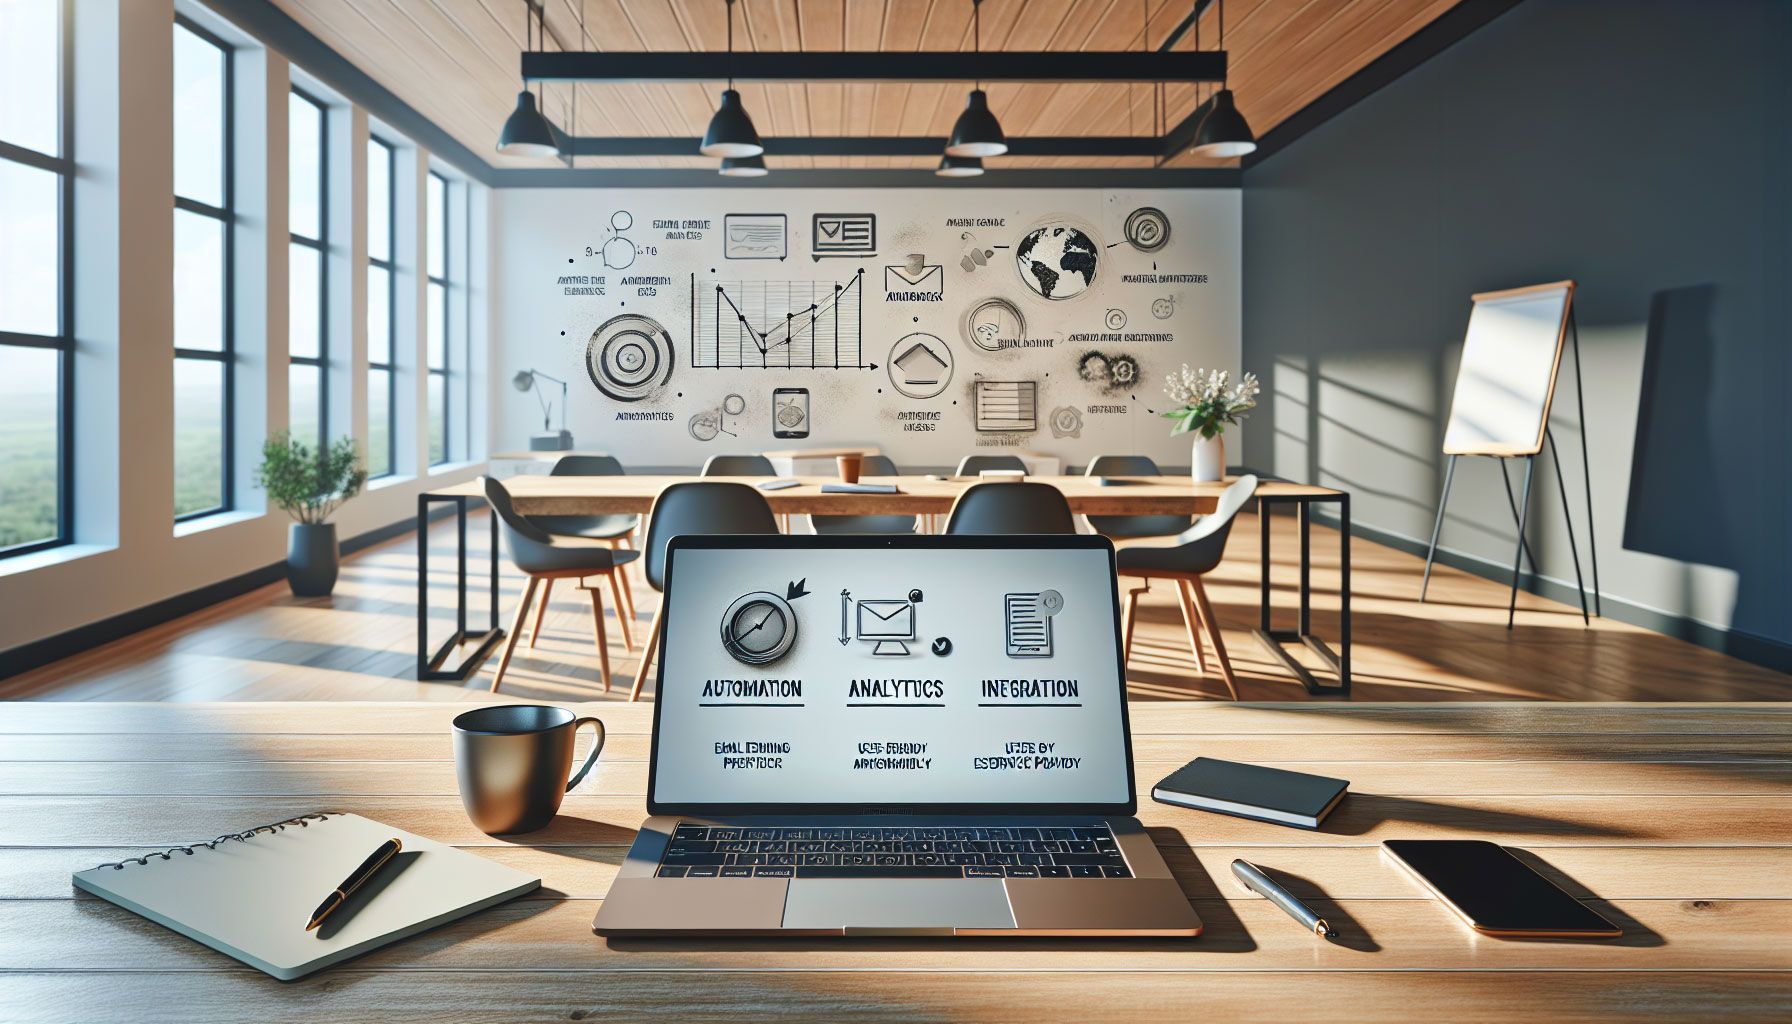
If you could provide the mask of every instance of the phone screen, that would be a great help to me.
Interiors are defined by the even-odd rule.
[[[802,388],[781,388],[774,391],[773,406],[774,436],[780,438],[801,438],[809,436],[809,391]]]
[[[1383,843],[1384,850],[1405,865],[1479,931],[1495,934],[1534,934],[1593,936],[1617,936],[1621,930],[1523,863],[1506,849],[1487,841],[1438,841],[1390,840]]]

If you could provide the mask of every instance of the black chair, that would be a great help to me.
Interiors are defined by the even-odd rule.
[[[1027,472],[1026,463],[1016,455],[970,455],[962,458],[954,475],[961,477],[976,477],[986,470],[1014,471]]]
[[[1089,523],[1096,532],[1113,539],[1175,536],[1192,526],[1192,517],[1171,515],[1112,515],[1108,516],[1087,516]],[[1085,475],[1089,477],[1128,477],[1161,476],[1159,468],[1150,457],[1131,455],[1104,455],[1093,460],[1086,469]]]
[[[632,538],[640,523],[640,517],[633,513],[583,515],[539,515],[528,518],[550,534],[604,541],[612,549],[632,549]],[[616,458],[606,455],[570,455],[558,459],[549,474],[553,476],[625,476],[625,470]],[[636,616],[628,574],[624,571],[620,576],[622,609],[631,621]],[[541,617],[545,612],[550,597],[552,584],[551,578],[546,583],[537,615],[536,629],[532,634],[531,647],[539,633]]]
[[[700,475],[704,477],[723,476],[776,476],[776,471],[769,459],[762,455],[725,455],[711,455],[702,467]]]
[[[1037,482],[991,482],[973,485],[961,492],[952,507],[945,530],[947,534],[1007,535],[1012,534],[1071,534],[1076,532],[1074,516],[1063,494],[1051,485]]]
[[[780,531],[769,504],[756,488],[735,482],[697,481],[673,484],[660,492],[650,509],[645,547],[645,575],[651,588],[664,592],[668,540],[675,536],[713,534],[777,535]],[[666,603],[663,598],[655,614],[629,698],[637,701],[660,641]]]
[[[1217,654],[1223,679],[1233,701],[1238,699],[1236,682],[1216,617],[1201,582],[1201,576],[1217,567],[1222,559],[1229,531],[1236,516],[1251,500],[1258,482],[1256,476],[1243,475],[1225,489],[1214,512],[1200,518],[1169,545],[1133,545],[1116,551],[1118,575],[1145,579],[1163,578],[1174,581],[1199,672],[1207,675],[1206,659],[1198,631],[1204,627]],[[1139,590],[1130,590],[1123,613],[1123,659],[1130,657]]]
[[[816,533],[826,535],[851,534],[909,534],[915,531],[916,517],[901,515],[813,515],[811,521]],[[887,455],[864,455],[861,473],[866,477],[895,477],[900,473]]]
[[[512,562],[529,577],[491,686],[492,692],[497,692],[521,635],[528,610],[543,582],[566,578],[577,579],[590,596],[594,619],[594,631],[600,659],[600,678],[606,692],[611,685],[602,599],[599,590],[582,582],[590,576],[606,576],[616,599],[626,649],[633,650],[632,634],[628,620],[620,615],[622,604],[616,569],[639,557],[636,551],[616,550],[593,540],[554,536],[515,510],[510,494],[501,482],[486,476],[482,480],[485,495],[499,520]],[[535,632],[539,633],[541,618],[538,614]]]

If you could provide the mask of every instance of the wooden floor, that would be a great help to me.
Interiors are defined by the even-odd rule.
[[[1354,696],[1362,702],[1515,699],[1594,701],[1723,701],[1792,699],[1792,677],[1607,618],[1584,628],[1577,608],[1521,593],[1517,629],[1506,631],[1506,587],[1447,567],[1436,571],[1427,604],[1416,602],[1423,562],[1410,555],[1360,539],[1353,543]],[[408,536],[348,559],[332,599],[294,599],[280,583],[0,683],[0,698],[68,700],[455,700],[485,695],[496,658],[465,684],[415,680],[415,546]],[[555,591],[537,648],[522,645],[506,677],[505,695],[553,701],[625,699],[636,664],[611,621],[611,656],[617,683],[608,695],[598,688],[589,606],[583,593],[564,584]],[[1305,700],[1304,691],[1251,638],[1258,611],[1257,521],[1247,514],[1235,525],[1226,562],[1207,582],[1246,701]],[[1225,694],[1219,679],[1198,677],[1171,587],[1161,582],[1144,598],[1128,682],[1132,700],[1211,699]],[[1314,541],[1315,630],[1329,640],[1337,637],[1336,535],[1318,527]],[[451,626],[453,522],[433,528],[432,635],[438,642]],[[1278,515],[1274,600],[1291,626],[1296,568],[1292,518]],[[473,571],[485,571],[487,520],[478,515],[469,530]],[[642,635],[658,599],[636,573],[634,585]],[[500,597],[506,625],[523,581],[506,566]],[[484,622],[483,586],[473,587],[474,621]]]

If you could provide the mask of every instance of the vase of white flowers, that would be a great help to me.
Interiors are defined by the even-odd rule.
[[[1191,458],[1191,475],[1196,482],[1223,480],[1226,466],[1223,433],[1226,426],[1239,424],[1255,405],[1260,386],[1255,374],[1245,373],[1234,386],[1227,370],[1191,370],[1185,363],[1179,372],[1167,375],[1165,393],[1180,406],[1161,415],[1175,422],[1171,435],[1195,434]]]

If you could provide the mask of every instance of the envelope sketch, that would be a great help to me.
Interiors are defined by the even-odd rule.
[[[943,267],[939,264],[930,264],[917,268],[906,265],[885,265],[885,290],[890,293],[907,292],[939,293],[943,291]]]

